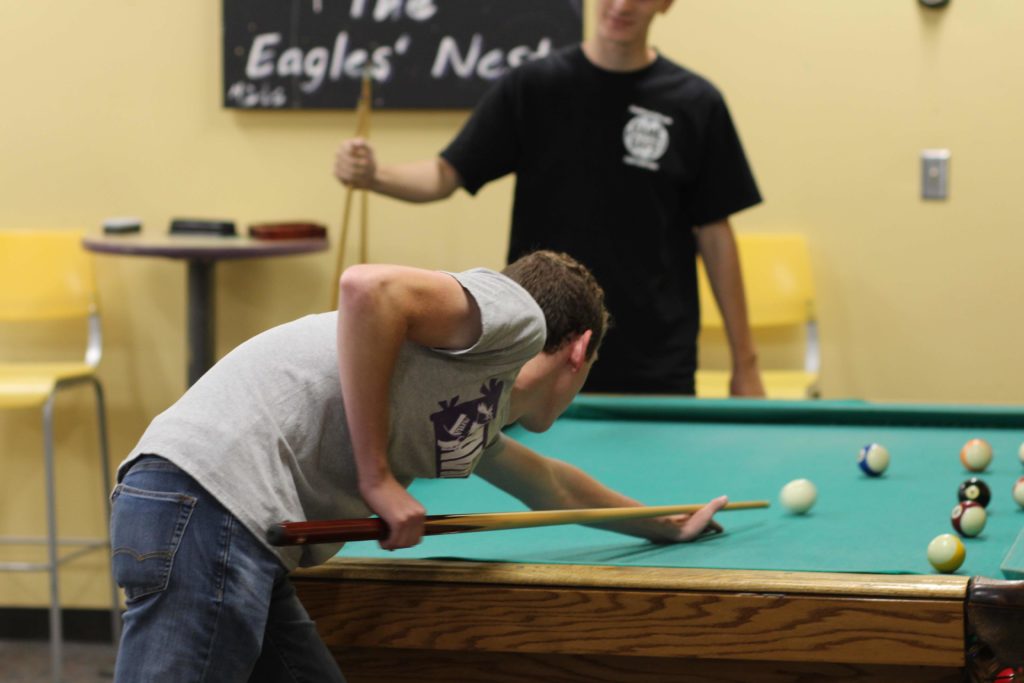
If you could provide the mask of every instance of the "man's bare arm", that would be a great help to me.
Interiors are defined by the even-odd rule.
[[[378,164],[373,148],[366,140],[356,138],[343,142],[335,154],[334,176],[345,185],[359,189],[367,189],[386,196],[411,202],[422,203],[447,198],[463,183],[457,171],[442,157],[397,164]]]

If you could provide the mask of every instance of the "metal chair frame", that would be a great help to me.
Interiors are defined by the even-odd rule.
[[[111,484],[106,409],[102,385],[94,373],[102,355],[102,335],[100,315],[93,296],[87,318],[87,338],[82,371],[58,378],[42,405],[42,415],[47,531],[46,536],[0,536],[0,544],[23,546],[46,545],[48,559],[44,562],[0,562],[0,572],[49,572],[49,621],[52,679],[59,682],[62,678],[63,656],[63,623],[58,576],[60,567],[91,552],[110,549],[109,532],[102,538],[60,538],[57,529],[56,466],[54,440],[54,403],[59,391],[76,385],[90,384],[94,391],[98,430],[103,489],[102,495],[106,505],[106,516],[109,521]],[[119,594],[118,589],[111,574],[109,581],[111,600],[111,627],[114,643],[118,641],[121,627]],[[72,233],[68,239],[80,239],[80,233]],[[75,548],[69,552],[61,552],[62,546]],[[32,364],[24,364],[30,370]]]

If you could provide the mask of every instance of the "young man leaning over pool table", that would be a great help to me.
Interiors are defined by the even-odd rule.
[[[384,265],[353,266],[342,275],[338,312],[309,316],[257,335],[228,354],[152,423],[119,469],[111,523],[113,572],[126,593],[127,607],[115,674],[116,681],[234,682],[253,681],[344,681],[343,677],[296,596],[287,574],[292,568],[322,563],[338,552],[338,545],[273,548],[264,541],[264,530],[277,522],[379,515],[391,529],[381,546],[390,550],[417,544],[423,535],[424,509],[405,489],[417,477],[465,477],[474,472],[537,509],[639,505],[565,463],[545,458],[501,434],[501,427],[517,421],[529,430],[546,430],[580,391],[608,323],[601,289],[587,269],[563,254],[535,251],[497,273],[486,269],[447,273]],[[661,542],[688,541],[708,528],[719,529],[711,517],[726,502],[722,496],[694,514],[605,525],[612,529]]]

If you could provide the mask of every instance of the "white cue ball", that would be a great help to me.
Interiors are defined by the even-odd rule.
[[[944,573],[955,572],[962,564],[966,555],[964,546],[960,539],[954,534],[943,534],[934,538],[929,544],[927,550],[927,557],[930,564],[938,571]]]
[[[789,482],[781,489],[779,500],[783,507],[795,514],[804,514],[816,503],[817,493],[815,485],[808,479],[801,478]]]
[[[1019,448],[1018,455],[1023,465],[1024,463],[1024,443],[1023,441]]]

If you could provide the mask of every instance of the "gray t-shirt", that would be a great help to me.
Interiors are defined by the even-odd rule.
[[[262,541],[268,526],[279,522],[368,516],[371,512],[358,494],[357,475],[338,378],[335,312],[308,316],[261,333],[227,354],[171,407],[155,418],[118,471],[119,481],[132,460],[143,454],[159,454],[190,474]],[[394,475],[405,486],[415,478],[468,477],[485,451],[495,447],[507,418],[510,389],[521,367],[543,349],[546,329],[542,311],[528,293],[512,280],[492,270],[478,269],[452,275],[477,302],[482,318],[482,337],[470,348],[457,351],[437,350],[406,342],[400,351],[391,387],[389,461]],[[340,545],[271,548],[289,568],[321,564],[339,551]]]

